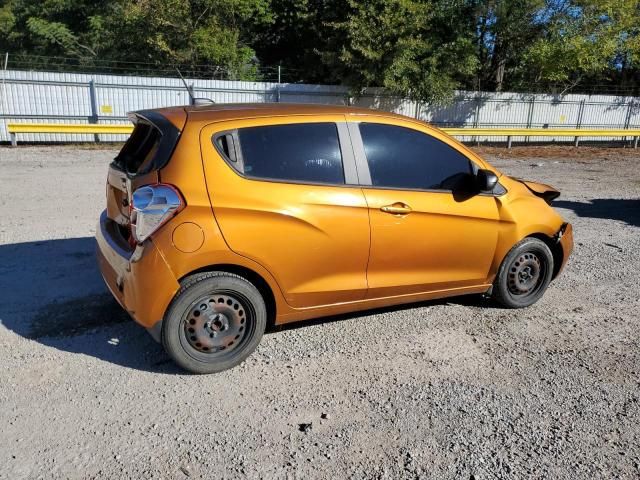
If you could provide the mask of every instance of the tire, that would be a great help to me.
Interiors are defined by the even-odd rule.
[[[264,300],[257,288],[247,280],[237,275],[224,272],[207,272],[190,276],[182,282],[182,286],[167,310],[162,324],[162,343],[169,356],[181,367],[190,372],[200,374],[216,373],[234,367],[242,362],[255,350],[261,339],[266,328],[267,313]]]
[[[547,245],[537,238],[527,237],[515,245],[504,258],[494,282],[492,295],[495,300],[502,305],[509,308],[523,308],[531,305],[542,297],[552,279],[554,266],[552,253]]]

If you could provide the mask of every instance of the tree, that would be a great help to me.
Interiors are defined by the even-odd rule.
[[[511,79],[511,75],[518,67],[527,46],[541,34],[541,29],[535,20],[545,5],[544,0],[489,0],[478,2],[476,6],[477,44],[480,67],[478,73],[477,89],[486,88],[501,91]]]
[[[36,54],[49,57],[56,56],[71,57],[86,65],[97,62],[113,61],[119,64],[119,68],[132,71],[150,66],[136,63],[159,67],[175,64],[197,65],[204,64],[209,71],[218,71],[226,77],[241,78],[257,78],[257,63],[246,33],[250,24],[268,21],[268,0],[76,0],[13,0],[0,9],[0,28],[9,31],[7,48],[14,53]]]
[[[478,61],[473,42],[473,2],[462,1],[414,0],[373,0],[366,2],[350,1],[352,12],[345,21],[336,26],[347,38],[340,54],[338,69],[342,71],[345,82],[358,88],[369,86],[383,86],[393,93],[423,102],[444,102],[451,98],[455,89],[465,84],[477,69]]]
[[[633,68],[637,69],[640,65],[639,33],[640,25],[640,2],[636,0],[575,0],[554,2],[539,19],[545,33],[527,48],[522,61],[523,78],[528,78],[536,82],[562,85],[562,93],[586,81],[605,82],[607,78],[623,75]]]
[[[9,51],[18,68],[65,69],[77,66],[104,72],[139,73],[143,70],[166,75],[177,64],[185,74],[220,78],[261,79],[262,67],[282,65],[286,79],[314,83],[338,83],[350,86],[356,93],[369,86],[385,87],[391,93],[426,102],[445,102],[457,89],[537,91],[590,89],[594,85],[640,91],[640,0],[154,0],[0,0],[0,51]],[[39,55],[17,63],[20,54]]]
[[[255,54],[243,32],[248,24],[268,21],[267,0],[167,0],[141,1],[119,0],[114,14],[104,21],[110,31],[111,57],[115,58],[124,54],[128,61],[136,61],[160,65],[167,64],[203,65],[221,68],[228,78],[255,78],[257,66]]]
[[[283,65],[285,72],[290,71],[289,77],[301,79],[313,83],[342,83],[340,72],[335,68],[338,63],[337,57],[345,41],[345,34],[334,27],[336,23],[344,20],[352,10],[347,0],[270,0],[270,8],[271,18],[269,22],[264,22],[256,29],[253,44],[259,58],[266,65]]]
[[[25,0],[9,0],[0,9],[0,29],[7,44],[2,46],[13,53],[25,53],[52,56],[95,57],[100,33],[94,31],[94,20],[100,11],[104,10],[103,2],[96,0],[80,0],[72,2],[64,0],[47,0],[43,1]]]

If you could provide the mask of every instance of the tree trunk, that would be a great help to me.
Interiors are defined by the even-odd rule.
[[[496,87],[495,88],[497,92],[502,91],[505,71],[505,67],[506,61],[504,58],[499,58],[497,62],[495,73],[495,83]]]

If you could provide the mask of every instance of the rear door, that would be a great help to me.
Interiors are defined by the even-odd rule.
[[[365,298],[367,289],[366,268],[369,251],[369,223],[367,206],[355,172],[355,164],[344,115],[324,115],[320,117],[306,116],[243,120],[225,124],[224,128],[214,124],[202,129],[201,140],[206,179],[214,212],[228,246],[235,252],[259,263],[274,275],[290,305],[297,308],[353,301]]]
[[[497,245],[499,216],[496,199],[489,195],[471,193],[474,170],[479,167],[453,145],[412,124],[404,126],[380,123],[355,122],[349,124],[357,157],[364,159],[359,162],[360,171],[368,169],[367,185],[363,190],[370,210],[371,232],[371,250],[368,268],[369,297],[373,298],[450,289],[481,285],[486,281]]]

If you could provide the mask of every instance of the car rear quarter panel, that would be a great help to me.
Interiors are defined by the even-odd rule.
[[[162,254],[173,273],[178,280],[194,272],[209,269],[221,265],[233,265],[249,269],[261,276],[272,290],[278,312],[286,312],[289,308],[284,300],[279,286],[271,274],[259,264],[230,250],[219,228],[212,209],[206,185],[201,157],[199,133],[202,126],[188,122],[170,162],[160,173],[160,182],[176,185],[187,206],[154,235],[153,242]],[[201,228],[203,237],[201,246],[195,251],[185,252],[177,247],[175,234],[177,227],[191,222]]]

